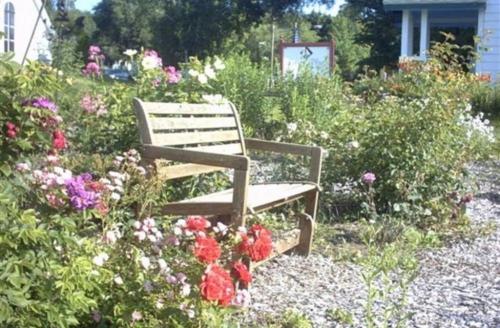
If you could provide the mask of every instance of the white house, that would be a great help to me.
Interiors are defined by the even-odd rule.
[[[29,41],[33,32],[41,7],[42,9],[42,16],[33,35],[33,39],[27,53],[27,59],[33,60],[50,61],[51,57],[49,45],[49,36],[51,32],[51,22],[46,10],[42,6],[42,0],[0,0],[0,21],[3,25],[3,39],[0,45],[0,52],[11,52],[15,53],[14,60],[20,63],[22,60],[28,47]]]
[[[468,37],[471,44],[473,35],[479,36],[481,41],[479,48],[480,58],[475,67],[477,73],[489,74],[494,81],[500,81],[500,0],[383,0],[385,11],[401,12],[401,58],[414,57],[424,60],[431,41],[440,29],[459,33]]]

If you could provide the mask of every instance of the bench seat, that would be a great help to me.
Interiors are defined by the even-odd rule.
[[[284,183],[266,184],[248,185],[247,208],[250,213],[255,213],[267,210],[299,199],[309,192],[317,190],[317,186],[312,183],[307,183],[302,182],[298,183]],[[228,189],[222,191],[193,198],[167,204],[163,210],[163,214],[182,215],[216,215],[231,214],[232,210],[233,196],[233,189]]]

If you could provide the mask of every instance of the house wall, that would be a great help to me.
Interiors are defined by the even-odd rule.
[[[4,32],[4,16],[6,3],[10,2],[14,5],[15,13],[14,25],[15,31],[14,45],[15,55],[14,60],[20,63],[23,57],[36,22],[42,1],[38,0],[0,0],[0,31]],[[51,23],[46,11],[44,10],[40,21],[35,32],[34,37],[28,52],[27,59],[34,60],[50,61],[51,57],[49,49],[49,45],[48,36],[51,32],[50,28]],[[0,52],[4,52],[4,44],[3,39],[0,42]]]
[[[478,34],[481,38],[481,48],[486,48],[486,51],[481,51],[481,57],[477,64],[476,69],[477,73],[485,73],[490,74],[493,80],[500,83],[500,0],[487,0],[486,8],[482,14],[479,14],[478,30]]]

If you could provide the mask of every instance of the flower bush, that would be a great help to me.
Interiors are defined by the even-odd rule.
[[[203,179],[193,178],[166,183],[149,174],[135,148],[139,142],[131,98],[136,96],[148,101],[201,102],[217,103],[231,100],[239,109],[246,135],[322,146],[326,151],[322,179],[321,216],[331,219],[340,194],[346,194],[361,210],[356,215],[377,221],[386,218],[409,221],[425,228],[459,216],[461,207],[472,198],[469,188],[463,183],[466,163],[486,155],[493,136],[489,122],[470,106],[471,96],[485,81],[462,71],[458,60],[447,64],[439,58],[450,56],[448,47],[435,48],[432,59],[426,63],[406,63],[400,72],[384,80],[369,72],[351,85],[343,84],[338,77],[317,77],[307,72],[296,78],[286,76],[268,84],[269,72],[238,53],[223,61],[216,57],[203,60],[193,58],[178,67],[170,66],[153,50],[126,50],[124,64],[132,74],[132,82],[109,82],[102,74],[103,50],[93,45],[80,77],[66,77],[62,73],[33,61],[19,73],[9,61],[2,61],[0,106],[0,253],[0,325],[9,327],[48,326],[152,327],[157,326],[189,327],[230,325],[228,313],[251,302],[246,288],[253,282],[248,263],[266,260],[272,253],[272,233],[260,224],[238,229],[198,216],[177,219],[161,216],[160,207],[166,202],[217,190],[228,185],[228,178],[222,172]],[[304,178],[303,161],[285,157],[272,174],[288,180]]]

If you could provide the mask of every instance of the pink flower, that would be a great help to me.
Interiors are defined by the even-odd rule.
[[[368,185],[372,185],[376,179],[376,178],[375,174],[371,172],[368,172],[364,174],[363,175],[361,178],[362,182]]]
[[[88,50],[89,55],[98,55],[102,52],[101,51],[100,47],[95,45],[91,45]]]
[[[80,101],[80,106],[86,113],[91,114],[96,114],[96,116],[100,116],[105,114],[107,113],[107,109],[101,95],[94,97],[88,94],[86,94]]]
[[[132,313],[131,317],[132,315],[132,321],[137,321],[142,320],[143,316],[141,312],[136,310]]]
[[[18,163],[17,165],[16,163],[16,167],[15,165],[17,171],[21,172],[25,172],[30,170],[30,165],[27,163]]]
[[[95,310],[92,313],[92,318],[96,323],[97,321],[97,323],[101,321],[102,317],[99,311]]]
[[[168,83],[173,84],[177,84],[181,79],[181,72],[176,70],[177,69],[173,66],[167,66],[164,70],[167,76],[167,79]]]
[[[86,66],[82,71],[82,73],[86,76],[99,76],[101,73],[100,65],[95,62],[88,62]]]

